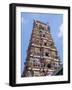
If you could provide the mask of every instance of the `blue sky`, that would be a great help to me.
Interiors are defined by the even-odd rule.
[[[26,61],[26,57],[27,53],[26,55],[27,51],[26,53],[28,47],[30,38],[32,31],[33,26],[33,22],[34,18],[36,20],[38,20],[45,23],[49,23],[51,31],[50,29],[50,31],[52,35],[52,37],[54,41],[56,47],[59,55],[61,59],[62,63],[63,61],[63,38],[62,33],[63,29],[62,31],[63,23],[63,15],[62,14],[58,14],[46,13],[31,13],[27,12],[29,13],[25,12],[21,12],[21,56],[22,54],[21,61],[21,73],[23,71],[24,67],[24,62]]]

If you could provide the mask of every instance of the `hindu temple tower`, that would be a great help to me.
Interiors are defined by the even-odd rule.
[[[58,54],[57,49],[53,40],[50,30],[50,26],[47,24],[37,20],[34,20],[33,23],[33,28],[29,44],[27,51],[27,55],[24,69],[22,76],[25,77],[41,76],[55,75],[56,72],[61,68],[61,64],[59,55]]]

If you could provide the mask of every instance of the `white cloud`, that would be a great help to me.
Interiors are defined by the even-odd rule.
[[[58,35],[59,38],[62,37],[63,33],[63,22],[60,26],[59,32]]]

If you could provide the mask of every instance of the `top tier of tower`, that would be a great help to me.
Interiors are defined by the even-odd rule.
[[[47,24],[37,20],[34,20],[33,24],[33,28],[38,28],[39,30],[43,29],[41,30],[45,30],[49,32],[50,32],[50,26]]]

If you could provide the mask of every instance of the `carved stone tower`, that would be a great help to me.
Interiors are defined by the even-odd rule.
[[[25,77],[40,76],[41,76],[55,75],[54,73],[58,71],[59,70],[61,66],[60,61],[60,57],[59,59],[58,53],[53,40],[50,32],[50,27],[49,25],[44,23],[37,20],[34,20],[33,24],[33,28],[31,36],[30,41],[27,52],[27,56],[24,70],[22,76]]]

